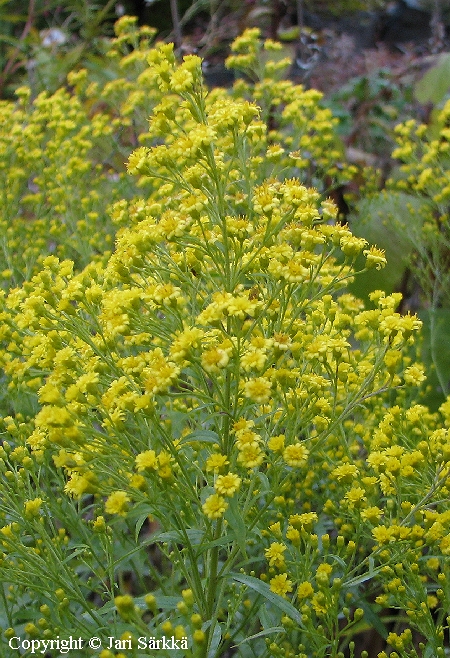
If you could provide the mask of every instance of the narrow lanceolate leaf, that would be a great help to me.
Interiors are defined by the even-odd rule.
[[[287,600],[272,592],[268,584],[254,577],[242,574],[232,573],[229,576],[234,580],[243,584],[260,594],[268,601],[271,603],[300,625],[302,625],[302,620],[299,611]]]
[[[234,532],[238,546],[242,554],[245,558],[247,557],[246,548],[247,529],[238,506],[238,501],[236,497],[231,499],[231,500],[225,516]]]

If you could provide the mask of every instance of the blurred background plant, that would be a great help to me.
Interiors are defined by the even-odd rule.
[[[99,56],[104,55],[103,36],[112,34],[112,23],[115,16],[114,9],[118,7],[116,0],[107,0],[100,5],[86,0],[69,0],[62,2],[55,0],[22,0],[17,3],[10,0],[1,0],[0,12],[0,96],[9,97],[17,83],[27,80],[35,94],[44,89],[53,91],[63,84],[67,73],[82,62],[101,67]]]

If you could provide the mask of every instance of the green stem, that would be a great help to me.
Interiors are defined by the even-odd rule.
[[[430,352],[433,365],[434,365],[439,384],[443,395],[447,397],[450,392],[447,380],[442,370],[440,363],[439,354],[437,315],[437,305],[436,298],[440,295],[433,295],[433,299],[429,314],[430,318]]]
[[[209,654],[209,650],[214,634],[214,629],[217,622],[217,615],[218,601],[217,592],[219,584],[218,572],[219,556],[220,546],[214,546],[210,552],[206,571],[208,580],[206,596],[206,613],[207,621],[211,622],[206,634],[207,639],[204,645],[203,651],[200,658],[206,658]],[[222,519],[218,519],[212,539],[216,540],[220,538],[222,531]]]

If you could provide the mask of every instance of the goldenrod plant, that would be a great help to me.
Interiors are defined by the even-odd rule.
[[[424,367],[410,356],[422,322],[414,315],[397,313],[400,295],[374,291],[370,310],[346,288],[363,270],[374,274],[387,263],[383,252],[337,221],[335,203],[279,163],[290,158],[289,144],[276,142],[257,102],[220,91],[208,93],[203,84],[200,58],[190,54],[177,64],[172,44],[160,44],[149,52],[145,79],[152,81],[157,96],[143,144],[130,153],[126,167],[142,192],[140,200],[120,200],[110,208],[117,231],[114,251],[81,267],[48,253],[32,277],[1,295],[1,359],[11,412],[2,419],[0,537],[2,656],[16,656],[18,650],[64,655],[71,641],[75,655],[105,658],[156,655],[218,658],[222,656],[355,657],[355,642],[372,626],[386,642],[378,657],[445,657],[449,620],[449,532],[450,399],[434,413],[418,402],[418,388],[425,378]]]
[[[0,219],[0,281],[4,289],[22,283],[41,267],[43,257],[52,253],[73,259],[77,268],[85,267],[94,256],[100,258],[114,245],[114,228],[107,210],[112,203],[137,193],[137,189],[125,175],[123,163],[147,127],[147,118],[157,101],[145,76],[145,62],[154,34],[153,28],[136,28],[136,18],[126,17],[116,25],[116,38],[112,41],[108,54],[112,79],[103,83],[93,80],[86,69],[72,72],[68,78],[68,88],[62,88],[52,94],[43,91],[34,98],[29,87],[23,86],[17,89],[18,103],[4,101],[0,102],[0,146],[2,155],[0,167],[0,186],[2,203]]]
[[[300,178],[303,183],[314,186],[322,193],[329,193],[334,187],[350,181],[355,175],[357,169],[346,162],[343,144],[337,136],[337,120],[329,109],[321,104],[323,93],[314,89],[306,89],[301,85],[295,85],[285,77],[291,65],[291,60],[283,55],[282,44],[269,39],[261,41],[259,28],[247,29],[231,46],[232,53],[226,61],[226,67],[236,71],[237,78],[232,91],[234,97],[240,99],[244,98],[257,103],[261,110],[260,119],[266,124],[268,131],[267,138],[271,147],[265,156],[270,168],[277,162],[276,173],[282,177],[288,175]]]
[[[112,249],[115,231],[109,208],[115,201],[128,202],[134,213],[139,213],[143,191],[134,180],[125,176],[124,163],[137,144],[151,144],[161,136],[148,133],[148,116],[163,97],[145,63],[156,31],[146,26],[137,28],[135,17],[124,16],[115,25],[116,38],[112,40],[107,55],[109,79],[101,80],[84,68],[69,73],[66,87],[52,94],[44,92],[33,98],[30,88],[25,86],[17,89],[18,103],[3,101],[0,105],[0,140],[2,155],[0,168],[2,203],[0,249],[0,273],[2,286],[6,289],[28,279],[40,268],[43,258],[50,254],[74,260],[76,270],[87,265],[95,254],[99,258]],[[304,183],[328,188],[353,176],[354,169],[344,165],[343,149],[333,131],[335,121],[330,112],[320,105],[321,94],[273,77],[284,71],[287,63],[270,61],[261,69],[256,55],[251,62],[255,77],[260,74],[261,80],[253,88],[238,80],[233,94],[238,98],[245,94],[254,97],[263,108],[262,117],[267,124],[273,124],[267,138],[275,143],[266,155],[267,165],[264,171],[299,176]],[[257,30],[249,30],[235,45],[236,51],[242,48],[262,51]],[[229,95],[225,90],[217,89],[211,95],[218,104]],[[278,46],[267,40],[263,51],[269,53]],[[120,221],[120,209],[113,211],[113,221]],[[295,139],[289,133],[289,125],[295,125]],[[319,171],[328,178],[328,183],[321,182]],[[234,65],[245,68],[241,57]]]

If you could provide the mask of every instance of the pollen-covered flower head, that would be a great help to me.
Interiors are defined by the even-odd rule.
[[[105,503],[105,511],[110,514],[115,514],[125,516],[127,512],[129,504],[131,500],[127,492],[123,491],[114,491],[108,498]]]
[[[270,587],[271,591],[286,599],[287,594],[293,591],[293,583],[288,577],[288,573],[283,573],[275,576],[270,580]]]
[[[288,465],[294,467],[299,467],[305,464],[309,455],[309,451],[303,443],[298,442],[288,446],[284,449],[283,454],[283,458]]]
[[[204,513],[209,520],[216,520],[222,518],[228,506],[228,504],[223,496],[216,494],[211,494],[205,501],[202,507]]]
[[[218,493],[224,496],[233,496],[237,492],[241,485],[242,481],[240,477],[235,474],[231,472],[225,475],[219,475],[216,479],[214,485],[215,488]]]

